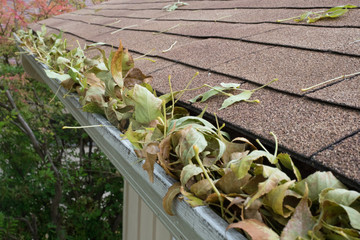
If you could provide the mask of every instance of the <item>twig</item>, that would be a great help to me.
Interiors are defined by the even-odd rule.
[[[328,80],[317,84],[310,87],[301,89],[301,91],[306,92],[304,91],[308,91],[323,85],[333,82],[337,80],[344,79],[346,78],[355,76],[360,75],[360,72],[355,72],[357,73],[347,74],[349,75],[344,75]]]
[[[114,31],[109,34],[114,34],[121,31],[129,28],[135,27],[139,26],[136,24],[134,25],[132,25],[124,27],[120,29]]]
[[[177,41],[176,41],[167,49],[162,51],[162,53],[168,52],[169,51],[176,45]]]

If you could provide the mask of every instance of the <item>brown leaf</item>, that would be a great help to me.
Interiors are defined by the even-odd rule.
[[[212,187],[210,183],[207,179],[202,179],[204,180],[201,180],[192,185],[190,189],[193,194],[194,192],[195,196],[196,196],[202,199],[206,199],[206,198],[212,191]]]
[[[143,83],[147,83],[149,84],[152,80],[153,79],[151,76],[147,76],[143,74],[141,70],[137,68],[134,68],[130,69],[124,79],[124,86],[129,89],[133,88],[136,85],[134,84],[138,84],[140,85]]]
[[[159,147],[158,159],[160,164],[167,174],[176,179],[178,178],[170,171],[169,160],[171,148],[171,135],[169,135],[166,137],[160,142]]]
[[[279,237],[273,230],[268,227],[263,223],[255,219],[247,219],[245,220],[231,224],[227,227],[227,230],[232,228],[236,228],[241,229],[245,231],[251,236],[252,240],[277,240],[280,238]]]
[[[68,90],[72,89],[75,83],[73,79],[71,78],[68,79],[63,81],[62,80],[61,84],[64,88]]]
[[[294,213],[293,215],[283,230],[281,235],[281,239],[284,240],[290,240],[298,238],[296,237],[301,237],[307,239],[308,239],[308,231],[312,230],[316,222],[315,222],[308,206],[308,199],[309,198],[305,197],[300,202],[296,208]]]
[[[166,213],[167,213],[172,216],[174,215],[172,209],[173,201],[180,192],[180,188],[181,186],[180,182],[176,182],[169,188],[163,199],[163,207]]]
[[[159,150],[158,143],[149,143],[148,146],[147,144],[143,150],[145,153],[144,155],[146,156],[145,161],[145,162],[142,167],[148,174],[151,182],[154,182],[154,178],[153,173],[154,169],[154,165],[157,159],[157,155],[159,152]]]
[[[219,203],[219,199],[220,200],[218,195],[215,193],[211,193],[213,194],[208,195],[206,199],[205,198],[205,202],[210,203]],[[227,195],[221,194],[220,195],[223,201],[226,197],[226,196]]]
[[[91,86],[94,86],[105,89],[105,83],[100,79],[93,73],[88,73],[86,74],[85,75],[87,84]]]
[[[246,148],[246,144],[243,144],[232,142],[227,141],[226,139],[221,136],[221,141],[226,145],[226,149],[222,157],[222,159],[225,165],[231,160],[231,154],[235,152],[244,152]]]
[[[216,182],[216,187],[217,187],[222,190],[225,194],[234,193],[242,193],[242,192],[241,188],[248,182],[251,176],[249,175],[247,175],[243,178],[239,180],[233,171],[229,171],[223,176],[222,176],[220,180]]]
[[[244,209],[244,217],[247,219],[255,219],[261,222],[263,222],[261,215],[259,210],[262,205],[263,205],[261,201],[258,199],[254,201],[248,208]]]

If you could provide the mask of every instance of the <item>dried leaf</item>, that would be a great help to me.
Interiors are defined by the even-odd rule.
[[[261,172],[262,176],[266,178],[268,178],[263,182],[259,183],[257,192],[254,195],[245,207],[249,207],[253,201],[254,201],[265,194],[269,193],[269,192],[277,186],[279,182],[283,180],[290,181],[290,178],[284,173],[280,170],[276,168],[269,167],[264,165],[258,165],[258,166],[255,170],[255,174],[259,174]]]
[[[230,142],[225,139],[222,135],[218,136],[220,137],[221,141],[225,144],[226,148],[222,156],[222,159],[225,165],[230,162],[232,153],[237,152],[244,152],[246,148],[246,144],[233,142],[237,140],[238,139],[234,139],[234,140]]]
[[[123,82],[122,65],[123,67],[123,58],[124,52],[123,47],[121,41],[120,42],[119,47],[118,49],[113,56],[111,60],[111,74],[114,80],[118,86],[122,89],[124,85]]]
[[[93,73],[88,73],[83,76],[85,76],[87,80],[87,84],[90,86],[95,86],[100,88],[105,89],[105,83]]]
[[[197,197],[201,199],[206,199],[207,196],[211,194],[212,190],[212,187],[210,183],[207,179],[203,179],[193,184],[190,189],[193,194]]]
[[[281,237],[282,240],[292,240],[297,239],[299,236],[303,239],[311,239],[308,235],[308,231],[312,230],[316,222],[313,217],[308,206],[308,198],[304,197],[300,202],[296,208],[294,213],[282,232]]]
[[[171,143],[171,135],[169,135],[166,137],[160,142],[159,147],[159,151],[158,156],[159,162],[162,167],[168,175],[169,175],[175,179],[177,179],[177,177],[173,174],[172,174],[168,165],[169,155],[170,157]]]
[[[257,220],[253,219],[246,219],[244,220],[236,223],[230,224],[227,228],[227,230],[232,228],[236,228],[241,229],[245,231],[250,235],[253,240],[276,240],[280,239],[278,235],[270,228],[268,227],[263,223]]]
[[[236,176],[233,171],[230,171],[221,177],[219,181],[216,182],[216,187],[217,187],[223,192],[226,194],[233,193],[240,193],[242,192],[241,189],[249,180],[251,176],[249,175],[247,175],[243,178],[239,180]]]
[[[124,79],[124,86],[129,89],[133,88],[136,85],[134,84],[142,85],[140,84],[145,83],[149,84],[152,80],[152,78],[153,77],[144,75],[140,69],[136,68],[131,68],[126,75]]]
[[[286,195],[287,190],[293,185],[295,181],[290,181],[276,187],[269,192],[264,198],[263,203],[268,206],[272,208],[272,209],[275,213],[287,218],[291,215],[292,211],[287,210],[289,209],[284,209],[284,199]]]
[[[172,209],[173,202],[176,197],[180,192],[180,188],[181,186],[180,182],[176,182],[169,188],[163,199],[163,207],[166,213],[172,216],[174,215]]]
[[[148,173],[150,181],[153,182],[154,182],[154,177],[153,173],[154,169],[154,165],[157,159],[157,155],[159,152],[159,148],[158,143],[149,143],[144,147],[143,152],[145,153],[146,159],[145,157],[145,162],[142,167]]]

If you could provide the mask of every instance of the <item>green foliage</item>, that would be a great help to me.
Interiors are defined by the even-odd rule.
[[[339,239],[359,239],[360,200],[359,193],[349,190],[329,172],[317,172],[304,179],[288,154],[282,153],[278,154],[277,137],[272,133],[275,139],[275,150],[272,154],[258,142],[263,149],[259,150],[246,139],[238,137],[229,142],[228,135],[201,117],[190,116],[186,109],[174,106],[176,102],[187,89],[157,97],[150,83],[151,77],[143,75],[140,70],[133,67],[131,58],[121,44],[119,49],[108,57],[103,55],[89,60],[85,56],[76,64],[68,64],[73,62],[72,55],[64,52],[61,57],[70,57],[66,60],[54,55],[47,55],[47,63],[66,63],[61,70],[65,73],[77,65],[77,80],[71,79],[72,84],[62,84],[69,90],[75,90],[79,93],[82,104],[96,104],[98,112],[100,108],[114,125],[126,131],[124,137],[134,144],[135,151],[139,158],[146,159],[143,167],[152,182],[155,161],[159,163],[167,174],[178,180],[169,190],[163,199],[163,205],[166,212],[171,215],[173,201],[179,193],[183,194],[186,201],[192,206],[209,205],[219,212],[229,224],[229,228],[237,228],[253,239]],[[240,85],[235,83],[223,83],[214,87],[203,85],[211,90],[195,97],[192,101],[204,101],[219,94],[228,96],[221,108],[225,108],[239,101],[257,101],[249,99],[253,93],[269,84],[251,90],[239,89]],[[29,33],[20,32],[21,39],[27,39]],[[295,176],[289,176],[281,167],[288,169]],[[241,94],[232,94],[225,91],[241,91]],[[54,72],[60,73],[60,69],[54,70],[55,66],[50,65]],[[264,159],[268,161],[268,165],[263,164]],[[78,49],[69,52],[82,52]],[[36,44],[38,39],[34,38]]]
[[[340,6],[334,7],[328,10],[313,12],[312,11],[306,12],[298,16],[280,20],[277,20],[277,22],[281,22],[290,20],[294,20],[296,22],[306,21],[308,23],[313,23],[320,20],[328,18],[337,18],[343,15],[349,11],[349,9],[357,8],[357,6],[353,5],[344,5]]]
[[[59,222],[66,239],[121,239],[122,199],[122,178],[106,157],[93,145],[91,140],[84,131],[80,129],[69,131],[62,130],[63,125],[77,125],[75,121],[70,114],[64,114],[64,109],[59,101],[48,102],[54,97],[47,87],[31,79],[21,77],[22,69],[17,67],[0,65],[0,69],[4,75],[0,80],[0,212],[0,239],[56,239],[58,230],[51,217],[54,206],[52,204],[57,193],[56,186],[58,179],[52,166],[51,159],[60,173],[61,197],[58,207],[58,213]],[[24,132],[18,119],[19,113],[27,121],[43,150],[47,152],[47,156],[43,159],[33,147],[28,135]],[[17,110],[11,109],[9,100],[6,96],[7,91],[12,94]]]

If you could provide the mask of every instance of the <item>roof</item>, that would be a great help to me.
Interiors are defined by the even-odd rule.
[[[119,39],[135,58],[145,54],[156,61],[156,64],[140,58],[134,62],[144,73],[154,76],[153,87],[160,92],[169,93],[168,75],[172,75],[172,86],[174,90],[183,90],[196,71],[200,72],[193,82],[192,87],[200,86],[206,83],[214,86],[224,82],[233,82],[242,83],[241,88],[254,89],[276,78],[280,79],[268,87],[254,93],[254,98],[258,98],[262,103],[239,103],[222,110],[218,110],[225,97],[216,97],[208,100],[207,113],[214,113],[229,126],[248,136],[252,136],[273,145],[274,141],[269,132],[274,132],[278,138],[281,150],[289,153],[301,161],[322,169],[330,169],[344,180],[349,180],[360,188],[360,76],[345,78],[304,93],[301,89],[336,77],[360,71],[360,28],[360,9],[353,9],[341,17],[309,24],[295,21],[276,22],[276,20],[296,16],[308,11],[317,11],[345,4],[341,0],[325,1],[286,0],[272,1],[251,0],[231,1],[186,1],[189,5],[180,7],[171,13],[161,9],[165,6],[174,2],[158,0],[112,0],[101,4],[51,18],[32,25],[32,29],[39,29],[43,23],[53,32],[63,31],[70,45],[76,46],[83,43],[104,42],[106,50],[110,52],[111,46],[118,47]],[[206,89],[185,93],[182,98],[183,102],[196,112],[201,111],[206,105],[202,103],[191,104],[188,100]],[[348,0],[347,4],[359,4],[354,0]]]

